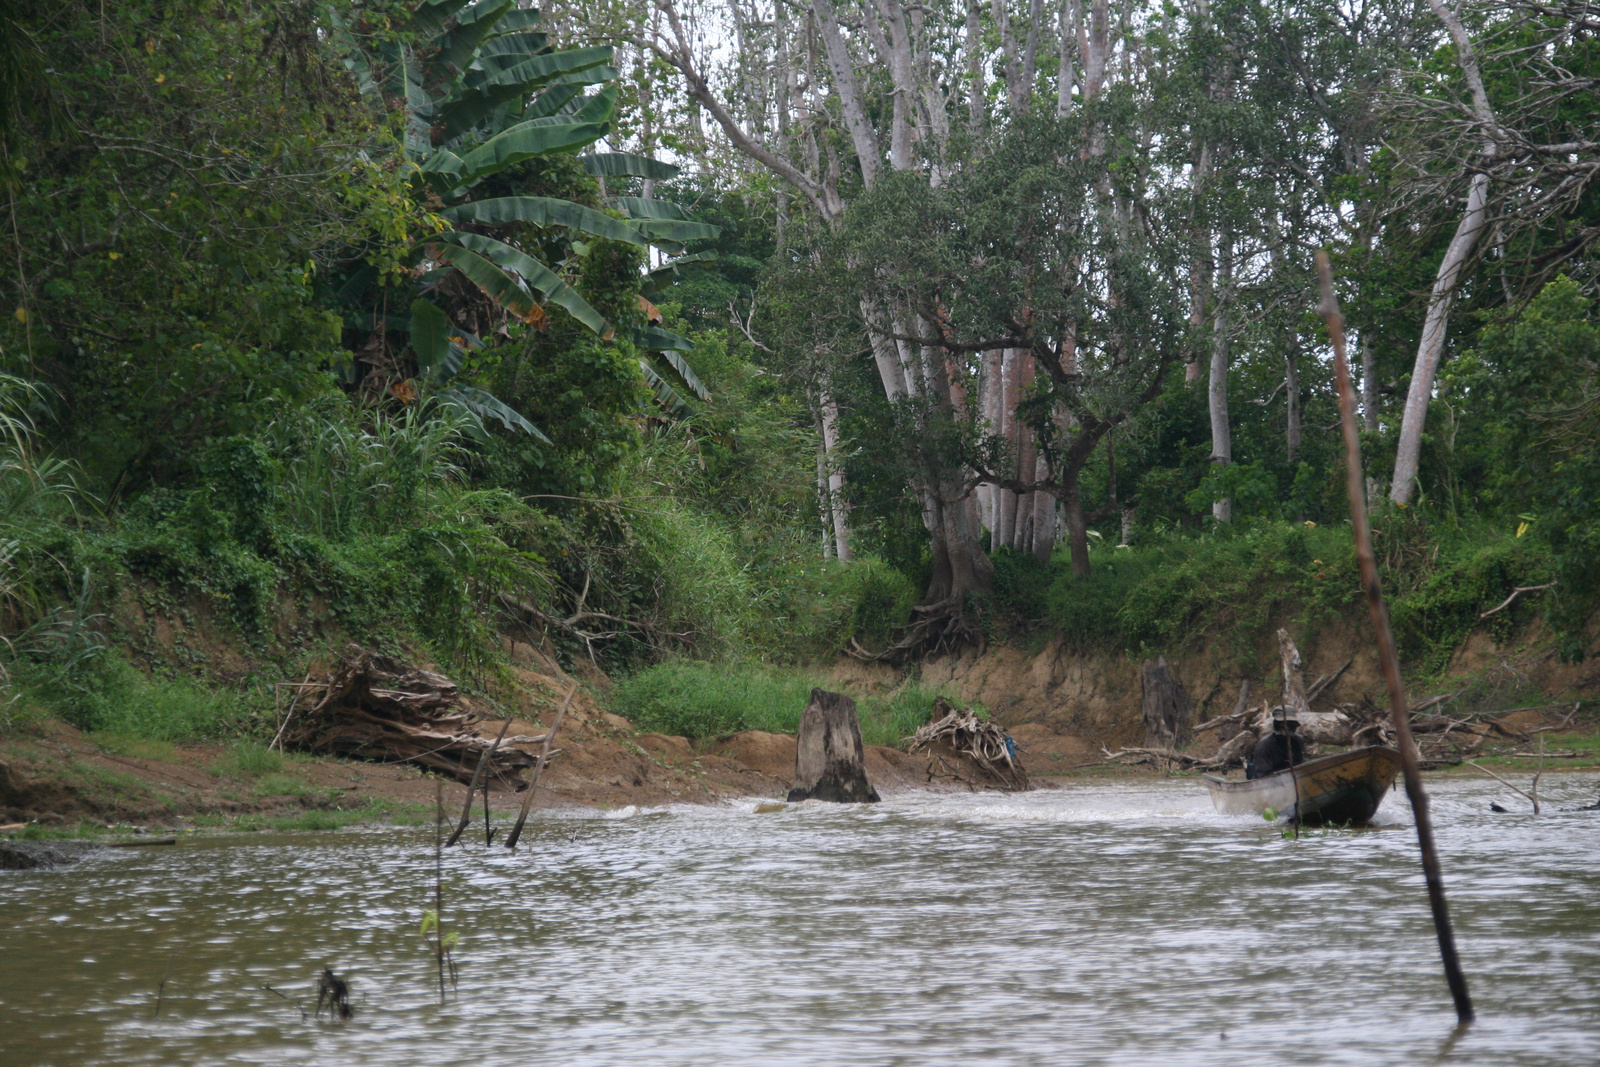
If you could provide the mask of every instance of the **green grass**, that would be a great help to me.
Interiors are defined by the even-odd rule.
[[[16,675],[26,698],[59,718],[85,731],[124,738],[173,743],[211,738],[237,731],[250,713],[252,694],[229,689],[209,687],[189,678],[146,674],[113,650],[88,663],[73,664],[16,662]]]
[[[273,773],[263,775],[255,784],[253,792],[256,797],[272,797],[281,796],[300,797],[318,794],[316,789],[301,779],[287,774]]]
[[[179,758],[173,743],[112,732],[97,732],[89,735],[88,739],[102,751],[114,755],[165,762],[176,762]]]
[[[643,671],[619,683],[613,699],[615,708],[640,730],[701,739],[750,730],[795,734],[813,687],[830,688],[831,684],[820,675],[800,670],[758,665],[672,661]],[[857,697],[857,705],[865,744],[893,745],[913,733],[925,721],[939,692],[910,683],[886,697]]]
[[[11,832],[5,835],[7,839],[28,841],[53,840],[100,839],[111,833],[106,827],[98,823],[83,821],[73,826],[46,826],[35,823],[30,823],[19,831]]]
[[[205,814],[194,817],[195,827],[244,832],[269,831],[284,832],[310,830],[334,830],[365,823],[384,822],[397,826],[431,825],[434,813],[430,807],[419,804],[398,802],[375,798],[358,808],[346,809],[313,810],[289,815],[254,815],[230,816],[215,814]]]
[[[284,761],[282,754],[258,743],[240,742],[231,746],[225,758],[212,768],[215,772],[226,777],[252,779],[281,772]]]
[[[144,782],[136,777],[76,760],[67,769],[65,777],[70,783],[90,794],[118,799],[136,799],[147,795],[148,791]]]

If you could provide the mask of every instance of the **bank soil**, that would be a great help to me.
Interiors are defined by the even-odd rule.
[[[377,815],[398,805],[433,806],[438,780],[413,766],[287,754],[278,766],[242,768],[236,749],[225,745],[159,746],[92,737],[53,720],[33,734],[0,740],[0,823],[181,825],[216,817],[370,810]],[[534,799],[535,807],[712,803],[742,797],[781,798],[793,784],[796,738],[754,731],[700,741],[639,731],[603,706],[609,680],[584,663],[576,668],[579,684]],[[1036,783],[1049,786],[1049,775],[1147,773],[1106,763],[1106,750],[1141,742],[1139,659],[1111,653],[1077,651],[1059,640],[1032,652],[1000,646],[923,663],[920,683],[985,706],[1014,739],[1025,767]],[[1539,721],[1593,734],[1587,703],[1600,696],[1600,663],[1565,665],[1534,641],[1501,648],[1475,636],[1458,654],[1446,679],[1413,699],[1459,691],[1447,714],[1467,719],[1525,704],[1547,702]],[[492,739],[512,714],[507,737],[540,738],[575,682],[543,650],[507,639],[510,678],[487,695],[463,695],[461,705],[478,716],[477,732]],[[1207,649],[1168,658],[1192,700],[1195,723],[1232,710],[1246,681],[1252,703],[1277,696],[1274,650],[1266,640],[1257,658]],[[1303,642],[1307,678],[1340,671],[1316,703],[1375,700],[1387,707],[1374,655],[1357,631],[1329,628]],[[995,788],[998,784],[974,765],[941,752],[912,754],[871,745],[866,750],[867,775],[878,790]],[[830,686],[844,693],[883,693],[904,682],[904,675],[881,665],[841,659],[830,671]],[[500,811],[521,805],[522,796],[505,780],[491,780],[491,806]],[[443,774],[446,805],[458,812],[465,786]],[[1586,710],[1574,720],[1563,711],[1581,700]],[[1217,743],[1202,735],[1191,748]],[[533,755],[538,745],[514,742]]]
[[[0,824],[32,822],[66,827],[82,822],[173,827],[221,816],[286,816],[315,811],[385,811],[408,805],[432,807],[441,778],[447,808],[459,813],[465,787],[449,774],[431,775],[408,763],[381,763],[289,753],[241,760],[237,747],[218,744],[167,746],[87,735],[61,722],[47,721],[33,734],[0,741]],[[595,699],[607,682],[595,673],[590,684],[580,684],[566,712],[534,799],[535,807],[648,805],[677,802],[708,803],[743,797],[781,798],[792,785],[797,743],[791,736],[752,731],[696,743],[685,738],[638,731],[626,719],[605,710]],[[472,729],[492,740],[512,714],[507,737],[542,738],[575,681],[530,646],[507,646],[515,663],[510,684],[498,686],[493,698],[462,696],[461,706],[479,717]],[[868,746],[867,771],[879,791],[967,786],[969,782],[945,767],[891,748]],[[520,807],[519,780],[490,780],[491,808],[502,811]],[[538,743],[512,742],[536,757]]]

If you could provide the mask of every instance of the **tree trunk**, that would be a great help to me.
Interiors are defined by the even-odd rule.
[[[1192,342],[1189,357],[1185,364],[1185,384],[1192,384],[1200,379],[1201,371],[1200,348],[1202,332],[1211,295],[1210,238],[1206,225],[1203,204],[1205,182],[1210,170],[1211,152],[1210,145],[1202,140],[1195,152],[1191,176],[1191,210],[1194,220],[1191,232],[1190,291],[1191,308],[1190,323]]]
[[[816,451],[816,477],[818,508],[818,516],[822,529],[822,549],[824,558],[834,558],[834,541],[831,535],[830,507],[826,449],[824,442],[819,435],[818,447]]]
[[[1037,465],[1036,438],[1034,427],[1013,415],[1016,432],[1016,469],[1018,479],[1032,480]],[[1011,546],[1017,552],[1028,552],[1031,548],[1031,538],[1038,492],[1018,494]],[[1017,383],[1012,410],[1032,388],[1035,373],[1034,358],[1031,352],[1017,350]]]
[[[981,367],[980,387],[986,424],[985,432],[992,437],[1003,438],[1004,417],[1003,410],[1003,351],[997,349],[985,353]],[[999,512],[1004,490],[991,484],[984,484],[984,521],[991,534],[991,550],[998,548],[1001,543],[999,532]]]
[[[1375,366],[1370,342],[1363,338],[1360,348],[1362,375],[1362,428],[1373,435],[1379,432],[1379,419],[1377,407],[1377,388]],[[1374,506],[1381,491],[1381,481],[1369,471],[1366,480],[1366,499],[1369,508]]]
[[[797,739],[796,781],[788,796],[790,803],[811,799],[845,803],[877,802],[880,798],[867,777],[864,762],[864,750],[855,702],[847,696],[813,688],[811,701],[803,713]]]
[[[1081,492],[1076,472],[1070,476],[1070,484],[1066,486],[1062,501],[1067,532],[1072,572],[1075,578],[1087,578],[1091,572],[1087,538],[1087,521],[1082,507]]]
[[[1191,711],[1190,699],[1180,681],[1173,675],[1164,657],[1144,661],[1141,671],[1143,724],[1145,728],[1145,746],[1156,748],[1175,749],[1186,740],[1188,722]]]
[[[838,453],[838,405],[825,384],[821,404],[821,423],[826,461],[828,501],[830,510],[832,530],[837,558],[848,563],[853,557],[849,544],[849,511],[843,490],[843,474]]]
[[[1287,630],[1280,628],[1276,631],[1280,649],[1280,664],[1283,677],[1283,705],[1297,717],[1310,710],[1305,691],[1302,659],[1298,649]]]
[[[966,0],[965,43],[966,73],[968,84],[968,122],[969,132],[975,139],[983,134],[986,123],[986,99],[983,76],[983,54],[980,0]]]
[[[1396,459],[1390,489],[1391,499],[1400,504],[1410,504],[1415,492],[1426,413],[1448,329],[1450,311],[1461,276],[1487,224],[1490,180],[1486,169],[1499,157],[1498,125],[1483,84],[1472,44],[1458,15],[1441,0],[1428,0],[1430,8],[1444,23],[1456,47],[1458,62],[1471,91],[1473,112],[1485,138],[1479,153],[1478,169],[1471,176],[1464,214],[1439,266],[1431,292],[1397,442]]]
[[[1218,468],[1231,464],[1231,429],[1228,406],[1228,375],[1230,358],[1229,313],[1231,270],[1231,240],[1225,236],[1220,243],[1218,262],[1218,304],[1213,319],[1213,340],[1208,393],[1208,403],[1212,436],[1211,463]],[[1227,523],[1231,518],[1231,500],[1225,497],[1213,503],[1214,520]]]
[[[1057,78],[1057,117],[1065,118],[1070,112],[1073,101],[1073,91],[1077,85],[1078,34],[1081,21],[1081,0],[1063,0],[1058,18],[1059,62]]]
[[[1300,390],[1298,376],[1298,347],[1292,343],[1286,354],[1286,372],[1285,387],[1287,396],[1286,411],[1286,448],[1287,460],[1292,468],[1302,443],[1302,434],[1300,400]]]
[[[1050,560],[1057,536],[1058,521],[1057,516],[1057,503],[1054,497],[1044,492],[1039,492],[1035,495],[1033,531],[1031,537],[1031,550],[1036,559],[1046,563]],[[1034,476],[1036,481],[1043,482],[1049,477],[1049,470],[1045,455],[1041,453],[1037,458]]]
[[[1019,398],[1017,353],[1015,349],[1006,349],[1002,356],[1001,419],[1001,434],[1012,457],[1016,456],[1019,449],[1018,423],[1016,417],[1016,406]],[[998,540],[992,542],[996,548],[1013,544],[1019,500],[1016,492],[1003,488],[999,493],[997,531]]]
[[[1449,322],[1449,315],[1459,279],[1487,222],[1488,174],[1479,173],[1472,176],[1465,212],[1440,264],[1429,301],[1401,424],[1390,491],[1391,499],[1400,504],[1409,504],[1414,495],[1419,467],[1423,430],[1436,372],[1443,353]]]

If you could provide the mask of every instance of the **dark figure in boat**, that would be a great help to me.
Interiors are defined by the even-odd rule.
[[[1297,733],[1299,722],[1288,709],[1280,709],[1273,721],[1273,730],[1258,742],[1251,757],[1246,766],[1246,779],[1261,778],[1304,762],[1306,757],[1304,743]]]

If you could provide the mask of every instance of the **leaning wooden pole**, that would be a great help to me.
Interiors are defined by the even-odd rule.
[[[453,847],[468,827],[471,815],[471,807],[477,790],[480,784],[484,787],[486,828],[488,820],[488,784],[486,780],[486,770],[512,722],[512,718],[508,716],[500,732],[491,746],[481,752],[480,758],[473,777],[468,787],[462,812],[458,824],[445,843],[445,847]]]
[[[505,843],[507,849],[515,849],[534,800],[534,794],[550,753],[552,744],[566,712],[578,689],[578,682],[574,681],[571,689],[562,704],[545,736],[537,763],[517,819]]]
[[[1317,263],[1322,296],[1321,311],[1332,339],[1346,458],[1346,480],[1352,523],[1362,581],[1377,638],[1382,667],[1390,693],[1394,731],[1408,798],[1413,809],[1427,891],[1447,982],[1461,1025],[1473,1021],[1474,1012],[1454,941],[1429,812],[1428,799],[1422,783],[1417,751],[1410,730],[1409,709],[1388,616],[1382,594],[1367,513],[1356,413],[1356,402],[1346,355],[1343,319],[1333,288],[1330,262],[1326,252],[1317,252]]]

